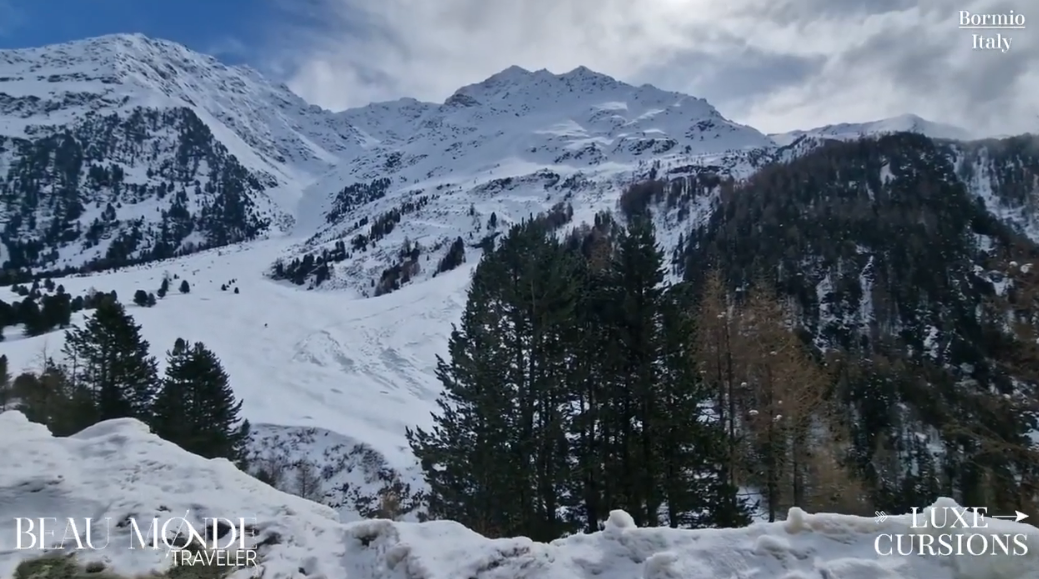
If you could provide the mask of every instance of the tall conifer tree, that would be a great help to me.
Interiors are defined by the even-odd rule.
[[[216,355],[201,342],[192,344],[178,338],[173,347],[167,354],[167,365],[161,389],[155,401],[152,426],[155,433],[191,452],[207,458],[223,457],[244,466],[250,425],[240,417],[242,402],[235,398],[228,376]]]
[[[619,402],[621,436],[618,442],[621,461],[616,472],[626,499],[625,507],[639,524],[656,525],[658,512],[663,501],[659,491],[657,467],[661,464],[654,443],[660,411],[658,366],[662,351],[662,346],[659,317],[664,276],[662,252],[657,248],[653,225],[648,215],[635,215],[620,236],[612,266],[615,296],[614,322],[611,326],[618,350],[616,373],[618,377],[615,394]]]
[[[492,309],[491,302],[495,284],[499,283],[492,266],[493,252],[484,256],[474,273],[461,323],[452,330],[448,343],[449,359],[437,358],[436,374],[445,389],[437,401],[440,410],[430,431],[419,428],[407,431],[408,441],[420,462],[430,489],[428,500],[429,513],[433,518],[455,520],[488,536],[500,532],[506,523],[499,505],[503,480],[497,475],[502,471],[507,429],[503,407],[511,402],[504,395],[500,386],[505,380],[506,364],[501,355],[503,349],[497,327],[501,320]]]
[[[71,379],[76,385],[89,391],[95,402],[98,420],[131,417],[147,421],[150,417],[151,405],[158,388],[157,367],[155,359],[149,355],[149,343],[141,337],[140,328],[119,302],[106,297],[100,300],[93,316],[81,327],[74,327],[68,331],[63,351],[66,357]]]

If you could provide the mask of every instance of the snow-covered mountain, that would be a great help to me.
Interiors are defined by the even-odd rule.
[[[387,276],[419,246],[421,266],[410,279],[427,278],[456,238],[474,246],[481,238],[525,218],[568,204],[573,207],[575,221],[589,220],[596,211],[613,209],[625,185],[650,176],[678,176],[709,170],[723,176],[745,177],[770,159],[776,143],[755,129],[727,120],[705,100],[644,85],[638,88],[582,67],[562,74],[511,67],[477,84],[462,87],[441,104],[405,100],[375,104],[341,113],[370,142],[366,153],[335,168],[304,191],[297,220],[303,230],[314,233],[299,252],[319,257],[308,263],[281,264],[278,275],[306,283],[352,286],[365,293],[385,291]],[[661,222],[667,232],[679,224],[674,219]]]
[[[455,522],[403,523],[377,519],[342,524],[331,509],[275,490],[238,470],[228,460],[205,460],[149,433],[147,426],[133,419],[106,420],[68,438],[57,438],[16,411],[0,412],[0,515],[0,576],[11,577],[19,564],[41,556],[41,550],[17,549],[17,517],[52,517],[53,542],[76,554],[76,562],[129,577],[171,568],[164,550],[131,549],[133,527],[123,523],[130,517],[143,526],[156,517],[161,523],[184,516],[198,530],[206,517],[246,518],[251,532],[244,545],[259,554],[258,567],[232,575],[278,579],[365,578],[376,579],[521,579],[628,579],[714,579],[720,577],[898,577],[902,579],[1032,579],[1039,564],[1039,552],[1032,548],[1020,556],[964,555],[881,556],[876,547],[885,548],[881,535],[946,533],[953,545],[979,532],[971,529],[910,529],[910,515],[888,517],[882,521],[846,515],[808,514],[794,507],[784,522],[755,524],[741,529],[684,530],[665,528],[637,528],[631,516],[621,510],[612,511],[603,531],[572,536],[544,544],[525,538],[487,539]],[[1017,535],[1029,546],[1039,540],[1039,531],[1025,523],[988,519],[984,534]],[[956,507],[950,499],[939,499],[934,508]],[[95,521],[89,537],[83,519]],[[69,516],[80,525],[69,532]]]
[[[247,67],[229,67],[175,43],[150,39],[140,35],[114,35],[38,48],[0,51],[0,219],[2,223],[0,257],[8,269],[58,270],[83,266],[110,267],[263,236],[291,224],[297,192],[312,179],[361,149],[359,135],[341,117],[306,103],[284,86],[271,83]]]
[[[87,265],[111,271],[59,280],[71,296],[115,290],[124,302],[138,290],[153,292],[169,273],[191,283],[191,293],[169,295],[155,308],[128,306],[157,355],[179,337],[206,342],[224,361],[248,417],[273,447],[288,440],[293,454],[311,454],[335,472],[341,456],[328,457],[327,448],[345,446],[363,461],[368,449],[408,483],[413,459],[403,437],[405,427],[427,424],[441,386],[434,373],[436,356],[446,354],[446,337],[464,305],[467,277],[487,242],[520,220],[542,212],[569,226],[591,221],[599,211],[617,211],[626,186],[655,177],[660,185],[645,191],[663,248],[672,255],[682,237],[707,222],[729,180],[750,176],[768,164],[806,155],[828,140],[906,131],[942,138],[962,134],[911,115],[864,125],[838,125],[772,137],[726,119],[705,100],[648,86],[635,87],[582,67],[562,74],[511,68],[458,90],[442,104],[405,99],[334,113],[312,106],[248,68],[228,67],[173,43],[120,35],[34,49],[0,52],[0,251],[8,282],[12,267],[50,270]],[[871,154],[868,143],[848,167],[864,166],[859,208],[871,206],[873,193],[915,191],[911,173],[891,179],[891,167],[944,159],[924,165],[946,185],[960,186],[1001,221],[1039,240],[1033,173],[1039,149],[1029,137],[997,142],[947,143],[936,149],[913,145]],[[39,367],[40,356],[61,349],[62,331],[25,339],[15,325],[0,348],[15,372]],[[859,243],[859,256],[833,266],[866,291],[871,258]],[[744,216],[756,223],[794,214],[800,200]],[[807,291],[823,304],[838,293],[823,270]],[[810,182],[821,187],[835,180],[826,162],[809,163]],[[800,259],[791,229],[767,243]],[[833,235],[827,236],[810,258],[824,265]],[[369,484],[338,471],[328,483]],[[10,304],[25,298],[4,287],[0,297]],[[810,218],[800,230],[818,233],[822,219]],[[820,321],[838,326],[854,317],[846,313]],[[776,180],[803,189],[799,173]],[[302,292],[302,288],[353,289],[334,292]],[[770,192],[766,178],[755,191]],[[377,300],[350,300],[388,293]]]
[[[564,202],[572,203],[579,219],[614,206],[622,186],[646,175],[690,173],[702,168],[743,177],[768,160],[775,143],[757,130],[729,121],[704,100],[647,86],[635,87],[581,67],[564,74],[509,68],[479,83],[463,87],[441,104],[404,99],[335,113],[311,105],[248,67],[231,67],[174,43],[133,35],[114,35],[38,48],[0,51],[0,215],[3,219],[0,254],[8,269],[61,270],[86,266],[98,269],[163,258],[285,231],[296,220],[295,233],[306,242],[286,257],[291,271],[280,275],[309,285],[351,286],[365,294],[397,263],[405,238],[430,259],[460,237],[476,239],[493,213],[501,227]],[[362,234],[364,251],[351,247],[351,259],[324,271],[303,262]],[[369,229],[393,212],[409,215],[382,237]],[[427,266],[413,276],[421,279],[433,273]]]
[[[938,139],[967,140],[972,138],[971,133],[965,129],[951,125],[929,121],[913,114],[904,114],[899,116],[862,123],[843,123],[828,125],[806,130],[797,130],[784,133],[775,133],[769,135],[779,146],[787,146],[804,137],[812,139],[852,140],[867,137],[902,132],[911,132]]]
[[[210,56],[200,54],[174,42],[152,39],[139,34],[118,34],[35,48],[0,51],[0,134],[11,137],[39,135],[43,127],[68,127],[88,117],[144,109],[188,108],[201,119],[239,162],[250,170],[267,173],[282,182],[296,183],[330,169],[343,157],[358,152],[359,136],[343,118],[304,101],[282,84],[275,84],[247,66],[226,66]]]
[[[579,224],[600,211],[616,209],[620,194],[628,184],[651,177],[709,176],[742,179],[769,162],[801,155],[822,140],[903,131],[960,139],[966,132],[908,115],[873,123],[837,125],[772,136],[728,120],[705,100],[648,86],[633,86],[582,67],[561,74],[511,67],[479,83],[460,88],[442,104],[403,99],[334,113],[312,105],[248,67],[230,67],[175,43],[133,35],[114,35],[38,48],[0,51],[0,255],[10,272],[118,267],[290,231],[296,245],[268,267],[271,275],[307,287],[340,287],[367,297],[433,276],[449,252],[473,255],[482,240],[529,216],[552,211]],[[655,215],[667,251],[673,249],[683,225],[701,217],[716,191],[709,186],[697,188],[683,205]]]

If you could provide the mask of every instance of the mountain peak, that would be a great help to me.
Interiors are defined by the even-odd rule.
[[[0,50],[0,54],[26,58],[36,58],[61,55],[68,56],[86,56],[92,58],[101,58],[127,54],[140,57],[148,55],[191,55],[202,60],[217,62],[214,57],[193,51],[182,44],[169,40],[152,38],[139,33],[117,33],[61,43],[25,48]]]
[[[498,73],[495,74],[488,78],[488,81],[493,79],[498,80],[525,79],[534,74],[533,72],[517,65],[512,65]]]
[[[322,173],[358,146],[356,131],[330,112],[309,104],[280,83],[271,82],[254,69],[244,66],[228,66],[211,56],[196,52],[177,42],[153,38],[137,33],[121,33],[38,47],[0,51],[0,91],[15,99],[40,99],[51,103],[56,112],[34,118],[47,125],[74,123],[94,111],[125,112],[139,107],[147,109],[187,108],[193,110],[215,132],[229,137],[228,144],[245,166],[286,182]]]
[[[523,95],[541,96],[551,94],[600,92],[604,90],[620,89],[634,91],[660,91],[654,87],[647,86],[638,88],[619,81],[608,75],[594,71],[585,66],[580,66],[564,73],[557,74],[545,69],[533,71],[514,65],[494,74],[480,82],[463,86],[444,102],[446,106],[472,106],[476,103],[506,99],[515,99]]]
[[[969,131],[957,126],[931,121],[913,113],[906,113],[900,115],[862,123],[839,123],[806,129],[768,135],[779,145],[787,145],[804,136],[824,139],[843,140],[852,140],[867,136],[904,132],[917,133],[932,138],[958,140],[969,140],[973,137]]]
[[[907,113],[899,115],[890,118],[890,120],[895,120],[903,122],[914,123],[925,123],[930,122],[925,119],[915,114],[911,113]]]
[[[618,82],[616,79],[606,74],[594,71],[585,66],[581,65],[569,71],[558,76],[564,79],[583,79],[606,80],[613,82]]]

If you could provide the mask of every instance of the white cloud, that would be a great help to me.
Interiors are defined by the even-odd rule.
[[[727,116],[770,132],[844,121],[862,121],[909,112],[983,131],[1016,131],[1039,128],[1039,107],[1030,103],[1039,86],[1039,46],[1030,30],[1014,31],[1010,53],[971,51],[971,31],[957,30],[957,10],[997,11],[1011,8],[975,0],[875,0],[867,4],[854,0],[553,0],[317,0],[284,6],[297,18],[279,32],[281,65],[293,71],[289,85],[311,102],[336,109],[407,96],[440,102],[460,86],[477,82],[511,65],[563,72],[581,64],[631,83],[647,82],[709,99]]]
[[[250,49],[246,44],[236,38],[228,36],[219,39],[208,45],[204,52],[218,58],[242,58],[250,55]]]

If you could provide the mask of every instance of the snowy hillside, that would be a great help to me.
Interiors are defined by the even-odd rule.
[[[454,522],[399,523],[379,519],[342,524],[331,509],[276,491],[244,474],[224,460],[205,460],[151,435],[143,424],[129,418],[103,422],[69,438],[56,438],[14,411],[0,414],[0,462],[6,466],[0,473],[0,576],[9,577],[20,562],[40,552],[15,549],[15,516],[111,519],[110,527],[100,522],[94,530],[94,545],[109,537],[106,547],[78,552],[81,562],[100,562],[111,571],[127,575],[168,568],[164,552],[129,550],[131,528],[114,523],[132,516],[142,521],[187,515],[198,528],[203,517],[255,517],[249,546],[259,545],[260,567],[236,574],[271,579],[343,577],[373,579],[521,579],[629,579],[715,579],[721,577],[960,579],[1031,579],[1039,565],[1039,551],[1031,547],[1026,556],[877,556],[873,545],[878,533],[907,533],[908,517],[891,517],[882,522],[847,515],[809,514],[793,508],[785,522],[728,530],[639,529],[623,511],[613,511],[603,531],[540,544],[523,538],[488,540]],[[1030,546],[1039,540],[1034,526],[990,519],[988,533],[1022,534]],[[937,507],[954,504],[942,498]]]
[[[296,255],[326,256],[306,264],[283,262],[276,275],[301,283],[352,287],[370,295],[378,289],[393,266],[399,266],[406,241],[428,256],[409,278],[426,279],[457,237],[469,245],[524,218],[571,204],[575,222],[589,221],[597,211],[614,209],[625,185],[649,176],[684,175],[709,171],[724,176],[744,177],[769,160],[775,144],[758,130],[729,121],[705,100],[648,86],[635,87],[581,67],[563,74],[511,67],[477,84],[462,87],[442,104],[424,103],[409,99],[344,111],[341,115],[364,134],[369,148],[365,155],[344,163],[305,189],[297,217],[300,234],[315,233]],[[675,230],[677,222],[661,222],[665,231]]]
[[[298,193],[302,186],[360,148],[357,134],[341,117],[306,103],[282,85],[274,85],[247,67],[229,67],[177,44],[136,35],[115,35],[38,48],[0,51],[0,256],[10,277],[15,270],[61,270],[89,265],[94,268],[114,267],[255,238],[290,225]]]
[[[903,132],[917,133],[931,138],[961,140],[969,140],[973,136],[966,130],[955,126],[929,121],[913,114],[905,114],[899,116],[863,123],[843,123],[824,126],[806,130],[797,130],[785,133],[770,134],[769,136],[780,146],[791,145],[800,138],[819,139],[852,140],[864,137]]]
[[[372,445],[397,469],[411,464],[410,451],[405,450],[404,427],[427,423],[440,387],[433,374],[437,355],[446,351],[447,330],[462,312],[470,268],[461,268],[424,285],[368,302],[355,302],[331,292],[303,292],[289,285],[273,283],[262,277],[264,266],[285,247],[282,238],[267,241],[208,251],[182,258],[88,277],[70,277],[59,280],[70,295],[82,295],[89,290],[116,291],[138,323],[160,362],[177,337],[204,341],[223,360],[237,395],[244,400],[243,412],[252,422],[329,429]],[[57,355],[64,341],[64,332],[56,331],[32,338],[22,336],[19,327],[8,327],[0,351],[9,357],[12,371],[39,367],[42,354]],[[135,290],[155,291],[165,274],[190,283],[190,294],[171,293],[149,309],[128,303]],[[20,298],[0,287],[0,300],[10,303]],[[72,323],[80,323],[82,314],[75,314]]]
[[[27,268],[57,270],[89,264],[106,272],[56,279],[71,296],[115,290],[160,360],[176,338],[202,341],[220,357],[260,441],[253,451],[261,461],[304,457],[325,473],[327,504],[349,503],[353,491],[379,488],[386,468],[404,484],[419,485],[404,428],[427,425],[441,387],[433,368],[463,307],[470,273],[488,242],[519,220],[545,211],[568,228],[592,220],[598,211],[623,211],[621,194],[632,183],[657,178],[634,197],[649,207],[668,258],[696,227],[706,225],[728,180],[750,176],[769,163],[806,156],[823,141],[906,130],[934,137],[964,136],[960,130],[907,116],[859,125],[837,125],[771,137],[728,120],[702,99],[645,86],[635,87],[581,67],[563,74],[510,68],[458,91],[442,104],[405,99],[334,113],[313,107],[248,68],[228,67],[173,43],[123,35],[0,54],[0,258],[7,283]],[[1039,148],[1033,138],[942,144],[933,155],[927,147],[901,147],[885,159],[932,164],[934,181],[979,199],[1001,221],[1039,241],[1034,174]],[[804,202],[810,181],[823,190],[837,181],[826,158],[808,163],[810,178],[763,179],[755,199],[776,200],[774,187],[795,183],[790,202],[752,214],[742,202],[729,213],[749,222],[723,251],[748,243],[744,256],[792,259],[809,250],[790,241],[801,232],[818,233],[836,221],[805,214],[804,225],[765,239],[761,223],[791,224],[793,213],[822,205]],[[805,292],[828,307],[818,319],[820,329],[869,325],[873,257],[865,243],[846,244],[857,253],[839,264],[845,284],[831,284],[832,273],[803,265],[821,263],[844,232],[829,232],[786,271],[807,271]],[[887,188],[920,198],[910,175],[895,176],[864,143],[847,165],[874,180],[848,192],[857,209],[879,206],[871,195]],[[20,325],[5,325],[0,354],[8,356],[12,373],[39,368],[43,355],[57,355],[65,338],[60,330],[26,339]],[[134,291],[155,292],[166,275],[190,283],[190,293],[171,292],[151,308],[130,305]],[[578,540],[556,553],[562,561],[586,548],[614,549],[596,538],[586,547]],[[862,288],[842,313],[830,306],[839,288]],[[884,230],[875,213],[863,212],[861,233]],[[911,261],[930,264],[942,275],[952,263],[947,255]],[[452,527],[402,527],[417,538]],[[948,195],[937,206],[935,222],[948,224]],[[0,298],[10,305],[24,300],[5,285]],[[741,531],[749,555],[758,535]],[[934,303],[952,303],[951,295],[934,293]],[[900,243],[905,231],[886,236],[884,242]],[[358,515],[356,505],[344,505],[340,514]]]
[[[139,34],[119,34],[36,48],[0,51],[0,134],[14,137],[40,134],[41,128],[71,125],[90,114],[101,115],[131,110],[135,108],[156,109],[186,107],[195,112],[221,142],[247,169],[271,174],[281,182],[294,182],[326,171],[342,157],[356,152],[359,141],[356,133],[342,118],[302,100],[285,86],[272,83],[247,66],[225,66],[212,57],[200,54],[173,42],[151,39]]]

